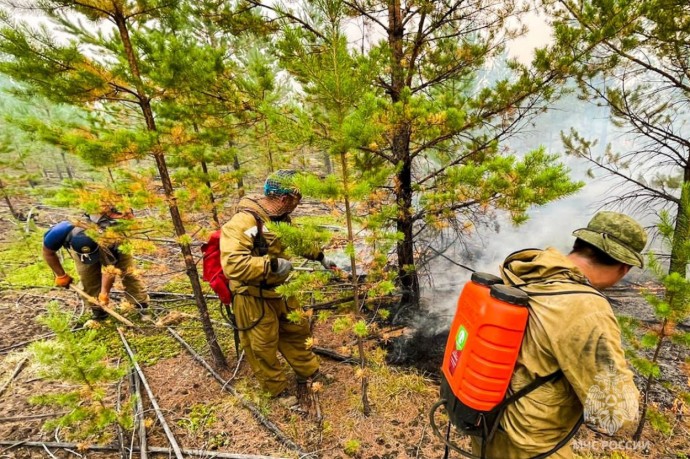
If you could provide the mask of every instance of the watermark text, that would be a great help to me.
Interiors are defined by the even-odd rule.
[[[616,450],[639,451],[645,451],[650,449],[651,445],[650,441],[615,440],[611,439],[612,440],[575,440],[570,444],[574,450],[588,450],[593,451]]]

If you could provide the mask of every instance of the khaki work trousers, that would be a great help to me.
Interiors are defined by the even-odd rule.
[[[528,459],[546,451],[526,451],[520,448],[512,442],[504,431],[498,430],[487,446],[486,451],[486,459]],[[550,459],[574,459],[574,455],[570,445],[566,445],[548,457]],[[472,451],[475,456],[480,456],[481,452],[481,440],[474,437],[472,439]]]
[[[122,272],[121,278],[128,301],[136,305],[149,302],[150,300],[145,286],[141,279],[133,273],[134,269],[134,263],[131,255],[125,254],[119,254],[114,266]],[[102,263],[96,263],[88,265],[81,262],[78,254],[70,251],[72,257],[82,285],[85,292],[97,299],[101,289],[101,285],[102,273],[101,275]]]
[[[278,358],[277,352],[279,351],[294,371],[299,380],[305,380],[314,374],[319,368],[319,361],[315,354],[306,347],[306,340],[311,336],[308,320],[304,319],[299,323],[293,323],[286,318],[289,311],[288,302],[283,298],[262,298],[240,293],[233,298],[233,307],[238,328],[251,328],[240,332],[240,342],[252,370],[264,389],[275,397],[288,387],[288,378]]]

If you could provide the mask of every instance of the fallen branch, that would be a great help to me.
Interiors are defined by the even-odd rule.
[[[126,457],[126,452],[123,429],[121,424],[117,422],[117,433],[118,445],[120,452],[121,459]],[[122,379],[117,383],[116,398],[116,412],[121,415],[122,405],[122,385],[123,381]],[[118,362],[117,366],[119,369],[120,365],[121,359],[118,358]]]
[[[276,438],[291,449],[297,452],[302,456],[308,455],[296,443],[289,438],[273,423],[262,414],[257,406],[245,398],[231,386],[227,384],[219,374],[179,335],[172,328],[168,327],[167,330],[208,372],[222,385],[223,390],[228,391],[239,400],[242,405],[250,411],[257,420],[276,436]]]
[[[121,329],[119,327],[117,330],[133,365],[140,379],[141,383],[145,388],[150,401],[171,445],[177,459],[183,459],[183,455],[177,442],[164,417],[152,391],[146,380],[145,376],[138,363]]]
[[[311,350],[316,354],[322,355],[330,358],[337,361],[354,364],[360,364],[359,359],[354,359],[353,357],[345,355],[329,349],[317,346],[312,346]]]
[[[28,357],[24,357],[17,365],[13,373],[10,377],[0,389],[0,397],[6,389],[10,384],[18,375],[22,370],[24,366],[28,360]]]
[[[25,341],[0,349],[0,355],[7,353],[12,350],[22,347],[45,338],[51,337],[55,335],[53,332],[48,334],[42,335],[33,339]]]
[[[0,440],[0,445],[8,445],[11,447],[0,451],[3,452],[13,448],[22,447],[42,448],[45,446],[50,448],[71,449],[76,449],[90,451],[119,451],[118,447],[103,445],[94,445],[84,446],[83,444],[56,442],[15,441]],[[186,455],[202,457],[212,459],[212,458],[225,459],[283,459],[278,457],[273,456],[238,454],[204,450],[192,449],[181,449],[182,453]],[[147,451],[157,454],[169,454],[173,451],[169,448],[157,447],[149,447]],[[133,448],[132,451],[139,451],[141,448]]]
[[[0,423],[9,422],[13,422],[29,420],[46,419],[46,418],[62,416],[68,413],[66,412],[62,412],[60,413],[50,413],[33,415],[12,417],[4,417],[0,418]]]
[[[306,308],[317,310],[326,309],[334,309],[333,307],[337,305],[354,301],[354,297],[352,296],[321,303],[310,305],[305,305],[305,309]],[[382,300],[387,299],[391,299],[399,297],[399,295],[384,295],[386,296],[381,296],[369,298],[366,299],[363,304],[371,303]]]
[[[136,398],[136,404],[135,421],[138,431],[140,450],[140,459],[148,459],[147,453],[148,449],[147,443],[146,428],[144,416],[144,408],[140,388],[141,382],[137,373],[133,372],[132,374],[133,388]]]
[[[313,305],[308,305],[304,307],[315,310],[328,309],[334,306],[354,301],[354,297],[347,297],[343,298]]]
[[[99,300],[88,294],[74,285],[70,284],[69,288],[76,292],[89,302],[100,308],[107,313],[122,323],[130,327],[137,328],[136,325],[116,312],[112,309],[108,307],[101,304]]]

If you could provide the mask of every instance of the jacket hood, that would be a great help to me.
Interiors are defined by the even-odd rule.
[[[268,221],[270,218],[267,212],[259,203],[260,195],[255,197],[243,197],[237,205],[236,211],[239,212],[246,210],[252,211],[260,216],[264,221]]]
[[[588,284],[587,280],[578,268],[564,255],[554,248],[548,248],[544,250],[534,249],[522,250],[509,255],[504,262],[501,268],[502,275],[505,281],[513,285],[547,281],[572,281],[583,284]]]

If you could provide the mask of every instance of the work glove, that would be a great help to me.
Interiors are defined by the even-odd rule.
[[[55,285],[59,287],[65,288],[69,288],[69,285],[73,282],[73,278],[69,275],[65,273],[65,274],[61,276],[57,276],[55,279]]]
[[[316,260],[320,262],[325,269],[329,269],[329,270],[338,268],[336,263],[330,259],[326,258],[323,252],[319,252],[319,253],[316,258]]]
[[[320,262],[324,268],[331,270],[335,269],[339,269],[338,268],[337,264],[333,261],[329,259],[324,257]]]
[[[110,299],[109,301],[109,297],[108,293],[105,293],[101,292],[98,296],[99,303],[103,306],[108,306]]]
[[[292,269],[292,265],[290,261],[282,258],[272,258],[270,264],[272,273],[280,277],[286,276]]]

